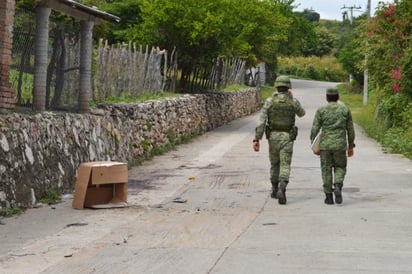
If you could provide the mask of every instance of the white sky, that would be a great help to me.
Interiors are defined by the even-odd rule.
[[[355,6],[357,7],[361,6],[361,9],[353,9],[353,17],[357,17],[365,12],[368,1],[366,0],[295,0],[294,3],[296,5],[300,4],[296,10],[297,11],[302,11],[305,9],[312,9],[316,12],[320,14],[320,19],[336,20],[341,21],[342,19],[342,12],[347,11],[350,17],[350,10],[346,9],[342,9],[344,6],[349,7]],[[379,2],[392,2],[394,1],[380,0],[371,0],[371,16],[373,16]]]

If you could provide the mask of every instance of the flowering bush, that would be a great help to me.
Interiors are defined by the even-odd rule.
[[[381,2],[376,12],[376,16],[369,21],[365,38],[366,45],[364,49],[364,53],[368,58],[367,66],[369,69],[370,76],[378,88],[383,94],[388,95],[395,93],[404,93],[412,96],[412,87],[410,81],[404,81],[405,78],[410,79],[412,75],[411,67],[412,52],[410,49],[412,44],[411,38],[412,30],[411,26],[412,22],[412,0],[396,0],[390,4]]]
[[[369,70],[369,76],[374,85],[378,95],[382,103],[379,107],[380,118],[386,121],[388,128],[394,127],[407,129],[412,123],[412,110],[410,106],[412,105],[412,42],[411,38],[412,30],[412,0],[395,0],[390,4],[381,2],[376,12],[376,16],[367,23],[364,39],[364,53],[367,57],[367,66]]]

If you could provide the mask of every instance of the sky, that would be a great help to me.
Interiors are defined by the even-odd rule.
[[[320,14],[320,19],[336,20],[341,21],[342,19],[342,12],[347,11],[350,16],[350,10],[346,8],[347,9],[341,9],[344,7],[361,7],[361,9],[353,9],[353,17],[357,17],[365,12],[368,0],[295,0],[294,3],[296,5],[300,5],[294,11],[302,11],[305,9],[312,9],[316,12]],[[378,5],[378,2],[392,2],[394,1],[376,0],[371,0],[371,16],[373,16],[374,12]]]

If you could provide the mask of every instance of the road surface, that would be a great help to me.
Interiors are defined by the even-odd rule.
[[[29,210],[21,216],[3,219],[0,228],[0,273],[243,273],[412,273],[412,209],[411,205],[412,187],[412,162],[399,155],[385,154],[378,143],[366,137],[360,128],[356,126],[355,155],[348,161],[348,171],[343,192],[343,205],[325,205],[320,174],[319,158],[311,153],[309,146],[309,131],[316,108],[325,103],[325,89],[335,84],[329,83],[293,80],[294,95],[301,101],[307,112],[305,117],[297,119],[299,134],[295,144],[291,176],[287,194],[288,205],[279,205],[276,200],[270,198],[269,163],[266,141],[261,143],[261,150],[258,154],[251,149],[254,129],[259,113],[240,119],[194,139],[190,142],[129,171],[129,207],[121,209],[73,210],[70,198],[58,205]]]

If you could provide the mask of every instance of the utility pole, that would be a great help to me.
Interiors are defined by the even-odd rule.
[[[367,54],[365,57],[365,66],[364,75],[363,94],[363,104],[365,107],[368,103],[368,77],[367,58]],[[368,21],[371,16],[371,0],[368,0],[367,7],[365,14],[366,14],[367,19]]]
[[[360,10],[361,8],[361,6],[352,6],[346,7],[346,5],[344,5],[341,9],[349,10],[350,12],[350,16],[349,18],[351,25],[353,21],[353,12],[356,11]],[[346,13],[347,15],[347,12]]]

